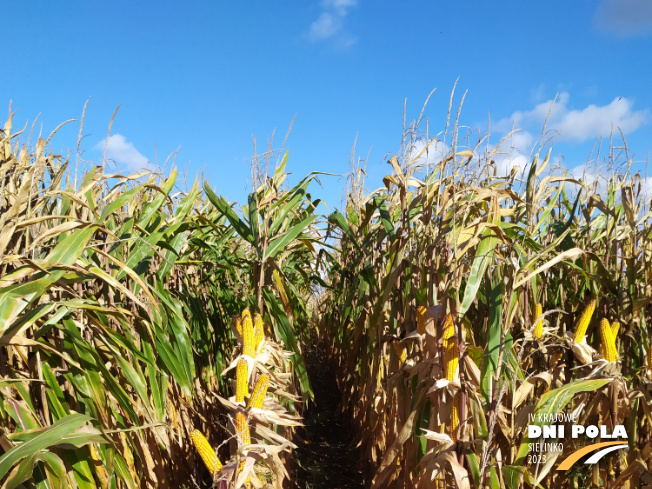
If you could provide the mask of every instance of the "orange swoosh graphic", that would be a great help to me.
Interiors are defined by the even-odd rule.
[[[599,443],[587,446],[575,452],[569,456],[558,466],[556,470],[567,470],[574,465],[575,461],[576,462],[585,455],[598,449],[618,444],[623,444],[623,441],[614,441],[612,442],[607,442]]]

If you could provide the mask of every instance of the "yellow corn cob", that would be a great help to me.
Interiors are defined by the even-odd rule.
[[[618,362],[618,354],[615,343],[615,338],[612,333],[612,330],[610,326],[609,322],[606,318],[602,318],[600,325],[600,329],[602,344],[602,353],[605,359],[609,362]]]
[[[452,381],[456,378],[459,361],[459,346],[454,324],[452,314],[448,314],[445,319],[442,340],[443,340],[444,356],[444,369],[447,380]]]
[[[240,358],[237,364],[236,375],[236,402],[244,402],[245,397],[248,395],[248,363],[244,358]]]
[[[396,354],[399,359],[399,364],[402,365],[404,364],[407,358],[407,350],[404,344],[400,342],[396,341],[392,343],[392,347],[393,347]]]
[[[417,309],[417,330],[419,334],[425,334],[426,330],[426,316],[427,308],[424,306],[419,306]]]
[[[260,344],[264,338],[264,327],[262,318],[260,314],[256,313],[254,316],[254,340],[255,350],[258,351]]]
[[[193,430],[190,434],[191,439],[206,466],[211,474],[211,476],[221,470],[222,466],[214,450],[210,445],[202,433],[198,430]]]
[[[450,420],[450,437],[453,441],[457,441],[457,430],[459,425],[460,417],[461,402],[461,398],[459,390],[454,397]]]
[[[616,339],[617,337],[618,331],[619,333],[620,324],[618,321],[614,321],[611,325],[611,329],[613,338]]]
[[[254,358],[255,354],[254,336],[253,323],[249,310],[245,309],[242,314],[242,327],[243,331],[242,338],[242,342],[243,346],[242,351],[243,354]]]
[[[260,346],[264,339],[264,331],[261,327],[261,329],[256,329],[254,333],[254,337],[255,349],[257,351],[259,350]]]
[[[611,334],[611,329],[606,319],[602,319],[600,323],[600,333],[601,337],[600,352],[599,352],[601,356],[606,357],[606,345],[609,340],[610,332]],[[606,326],[604,325],[606,320]]]
[[[584,310],[577,324],[573,338],[573,341],[577,343],[581,342],[585,335],[592,316],[597,304],[597,300],[591,300]]]
[[[232,318],[232,325],[233,329],[237,336],[239,341],[243,340],[242,339],[242,322],[240,317],[236,315],[235,314]]]
[[[535,325],[533,334],[535,338],[541,338],[543,331],[543,320],[539,319]],[[534,319],[539,318],[542,314],[542,307],[541,303],[536,303],[534,310]]]
[[[253,322],[254,320],[254,328],[257,329],[263,329],[263,321],[261,315],[258,313],[256,313],[255,312]]]
[[[259,376],[253,389],[251,397],[249,399],[247,407],[253,407],[258,409],[262,408],[263,402],[265,398],[270,379],[268,374],[265,373]]]
[[[237,411],[235,418],[235,424],[238,435],[243,443],[243,444],[248,445],[251,443],[250,435],[250,431],[246,415],[241,411]]]

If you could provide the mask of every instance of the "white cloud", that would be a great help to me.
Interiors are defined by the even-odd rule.
[[[309,38],[314,41],[324,40],[335,35],[340,29],[342,24],[341,20],[332,14],[324,12],[311,24],[309,31]]]
[[[583,182],[586,187],[592,191],[602,194],[606,191],[609,178],[612,176],[607,174],[607,172],[603,173],[600,168],[596,168],[596,165],[583,164],[569,169],[567,172],[567,176]],[[575,198],[577,190],[573,184],[569,184],[569,188],[573,199]]]
[[[497,177],[504,177],[509,176],[515,167],[519,176],[529,165],[531,160],[530,156],[534,139],[533,135],[526,131],[519,130],[506,137],[497,145],[489,145],[483,159],[487,160],[491,159],[495,165]]]
[[[643,197],[642,201],[649,201],[652,196],[652,177],[647,176],[649,177],[642,177],[641,180],[641,194]]]
[[[502,145],[502,149],[510,148],[512,151],[516,151],[525,154],[529,154],[532,148],[534,142],[534,138],[532,134],[526,131],[520,130],[513,133],[504,141]]]
[[[329,39],[333,39],[340,48],[347,48],[356,42],[354,37],[345,32],[344,27],[344,22],[351,8],[357,6],[357,0],[323,0],[321,3],[322,7],[322,11],[316,20],[311,23],[307,35],[308,39],[314,42],[323,41]]]
[[[331,8],[335,10],[340,16],[346,16],[348,9],[349,9],[357,5],[357,0],[325,0],[321,3],[327,8]]]
[[[582,109],[570,109],[569,104],[570,95],[566,92],[562,92],[553,106],[553,99],[539,104],[529,111],[517,111],[510,117],[501,120],[494,126],[498,131],[507,132],[513,127],[542,127],[548,117],[547,131],[555,131],[555,139],[582,142],[588,139],[608,135],[614,130],[620,129],[625,133],[631,133],[651,120],[649,110],[634,110],[632,101],[623,97],[617,97],[611,103],[602,106],[590,105]]]
[[[598,165],[586,163],[569,169],[567,175],[583,182],[585,186],[599,194],[603,195],[607,192],[609,183],[614,177],[618,178],[624,174],[624,168],[618,169],[609,168],[606,164]],[[647,202],[652,196],[652,177],[648,176],[646,177],[644,173],[639,172],[631,168],[625,182],[629,183],[632,177],[638,173],[640,180],[634,178],[634,186],[635,196],[639,191],[638,186],[640,183],[640,201]],[[620,202],[621,196],[620,192],[616,192],[616,202]],[[570,187],[574,186],[571,183]]]
[[[506,177],[510,175],[513,169],[516,169],[516,175],[522,177],[527,169],[529,169],[531,161],[528,155],[521,153],[518,150],[514,150],[506,154],[496,154],[493,159],[493,160],[496,165],[496,177]]]
[[[621,97],[613,100],[609,105],[602,106],[590,105],[582,110],[574,110],[566,112],[563,117],[555,126],[562,136],[561,137],[579,141],[584,141],[593,137],[609,134],[613,128],[619,128],[626,134],[634,131],[646,123],[649,119],[649,112],[645,110],[633,111],[633,104],[630,100]]]
[[[543,100],[544,100],[545,94],[545,85],[546,84],[542,83],[537,87],[535,88],[530,90],[530,95],[533,101],[538,103],[539,102]]]
[[[596,26],[600,29],[624,37],[652,33],[652,1],[648,0],[601,0],[595,13],[594,21]]]
[[[148,160],[143,154],[139,152],[131,142],[127,141],[123,135],[117,134],[109,136],[108,141],[101,141],[95,147],[103,152],[106,144],[106,151],[105,156],[107,160],[111,160],[124,165],[132,169],[137,170],[146,168],[148,164]]]
[[[438,140],[430,142],[430,143],[426,149],[426,140],[416,140],[407,155],[411,163],[415,160],[413,163],[421,166],[438,164],[450,151],[450,147],[442,141]]]

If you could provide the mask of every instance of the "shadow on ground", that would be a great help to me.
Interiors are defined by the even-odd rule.
[[[336,381],[335,369],[331,362],[317,351],[313,351],[306,356],[307,368],[315,396],[315,400],[304,415],[305,428],[298,430],[296,458],[298,462],[297,479],[297,487],[301,489],[362,489],[364,484],[359,462],[359,455],[353,446],[353,431],[349,421],[345,420],[338,410],[341,397]]]

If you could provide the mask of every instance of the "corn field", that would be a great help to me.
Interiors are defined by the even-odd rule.
[[[182,185],[175,169],[166,175],[149,172],[108,174],[102,163],[80,172],[69,158],[52,152],[51,136],[30,147],[21,131],[13,131],[11,113],[0,133],[0,480],[3,488],[269,487],[298,488],[296,448],[303,415],[315,408],[313,386],[305,361],[310,351],[335,369],[341,416],[352,421],[351,446],[366,489],[439,488],[636,488],[652,482],[652,342],[647,327],[652,318],[652,215],[641,175],[632,171],[627,154],[602,188],[552,169],[552,149],[537,150],[527,168],[501,176],[496,170],[497,152],[482,138],[472,145],[454,120],[435,138],[418,134],[418,123],[404,130],[403,145],[389,160],[382,188],[365,190],[365,169],[352,165],[343,208],[331,212],[310,194],[310,185],[322,175],[313,172],[291,187],[287,182],[287,152],[257,179],[245,205],[227,201],[204,180]],[[563,447],[537,459],[530,448],[534,441],[527,427],[563,414],[576,417],[575,424],[625,428],[627,446],[592,464],[577,463],[564,472],[555,468],[570,454],[602,438],[564,437]],[[428,149],[442,140],[448,150],[434,159]],[[606,158],[616,167],[616,150]]]

